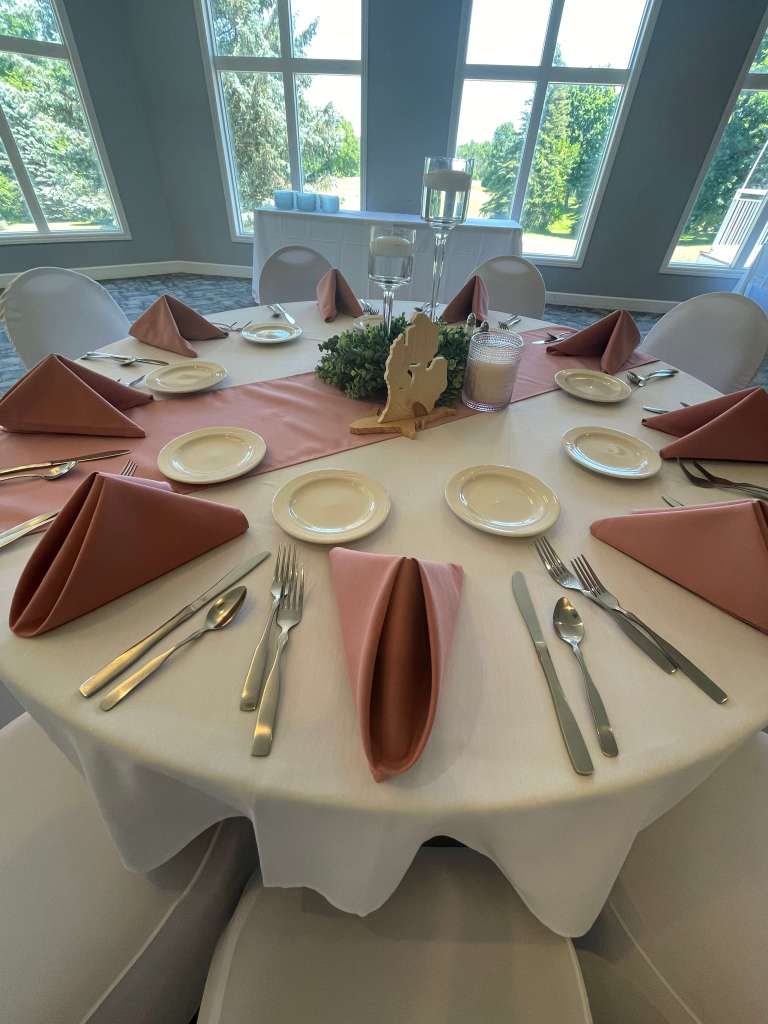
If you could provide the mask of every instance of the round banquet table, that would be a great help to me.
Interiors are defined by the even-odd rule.
[[[253,821],[266,886],[310,886],[342,910],[365,915],[391,895],[424,840],[448,835],[493,859],[540,921],[562,935],[579,935],[592,925],[637,834],[702,782],[725,757],[768,722],[767,637],[592,537],[588,527],[597,518],[660,505],[662,492],[693,504],[703,500],[674,464],[665,463],[659,476],[635,482],[605,478],[579,468],[562,451],[559,438],[569,426],[602,424],[630,432],[661,448],[668,436],[641,426],[643,401],[671,408],[715,395],[707,385],[681,372],[615,405],[587,404],[558,391],[512,404],[506,412],[472,417],[424,431],[414,440],[398,438],[203,490],[201,496],[242,508],[251,528],[236,540],[73,622],[35,639],[21,639],[0,627],[0,678],[87,779],[127,867],[153,870],[215,821],[242,814]],[[297,543],[308,581],[304,617],[288,645],[275,746],[267,759],[249,756],[254,717],[238,708],[240,687],[268,606],[272,558],[249,576],[247,608],[224,634],[208,638],[171,661],[157,677],[108,715],[78,693],[79,683],[249,555],[288,540],[272,519],[271,498],[287,480],[323,466],[361,471],[380,481],[392,497],[391,515],[378,531],[355,545],[357,549],[457,562],[466,571],[459,618],[431,736],[420,761],[407,773],[380,784],[372,780],[358,733],[325,546]],[[548,535],[563,557],[584,552],[624,604],[665,634],[729,692],[730,702],[718,707],[680,673],[668,677],[624,637],[609,617],[583,600],[577,601],[586,625],[585,654],[615,728],[621,752],[613,761],[600,756],[576,660],[548,625],[560,588],[547,577],[530,540],[512,540],[475,531],[453,515],[442,496],[445,483],[460,468],[483,463],[509,464],[541,477],[561,497],[562,515]],[[199,355],[225,365],[232,385],[306,372],[318,362],[317,343],[349,325],[348,317],[324,324],[314,302],[285,304],[305,330],[299,341],[269,347],[250,345],[238,334],[199,345]],[[511,594],[510,577],[516,569],[524,572],[560,678],[596,765],[593,777],[579,777],[570,766],[536,654]],[[36,542],[31,536],[0,553],[4,622],[17,579]],[[256,307],[216,314],[216,321],[269,320],[269,311]],[[157,358],[157,351],[128,338],[108,348]],[[766,467],[741,464],[740,474],[766,485]],[[127,373],[115,364],[88,363],[114,378]],[[517,331],[543,325],[527,318]]]

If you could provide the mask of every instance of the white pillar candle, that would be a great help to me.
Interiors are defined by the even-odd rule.
[[[381,257],[406,258],[411,254],[412,246],[408,239],[394,235],[384,235],[375,237],[371,246],[371,252],[375,255]]]
[[[506,404],[510,399],[517,375],[519,359],[517,353],[510,353],[509,358],[499,357],[498,353],[484,353],[469,360],[466,372],[467,376],[466,387],[468,395],[471,399],[479,403],[496,406]]]
[[[425,186],[432,189],[453,192],[468,191],[471,187],[471,175],[463,171],[445,169],[436,170],[425,173],[423,180]]]

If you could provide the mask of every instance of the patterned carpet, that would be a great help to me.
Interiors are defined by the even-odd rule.
[[[173,274],[122,279],[101,282],[112,295],[132,322],[158,297],[165,292],[171,293],[189,305],[205,313],[212,313],[253,305],[250,279],[183,274]],[[544,318],[559,324],[579,328],[589,325],[606,314],[606,310],[547,305]],[[23,367],[9,342],[5,332],[0,329],[0,394],[4,393],[23,373]],[[643,337],[659,318],[657,314],[632,312]],[[768,387],[768,360],[765,360],[754,382]]]

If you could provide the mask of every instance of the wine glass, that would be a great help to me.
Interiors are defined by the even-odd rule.
[[[415,230],[395,225],[373,225],[370,230],[368,274],[370,280],[380,286],[383,292],[383,316],[386,329],[389,333],[392,319],[394,294],[395,289],[411,281],[413,269],[413,256],[415,244]]]
[[[442,276],[448,235],[454,226],[466,220],[474,166],[474,159],[442,157],[426,157],[425,162],[421,216],[432,228],[435,238],[435,245],[433,265],[433,281],[431,301],[426,308],[430,313],[433,321],[437,320],[437,299]]]

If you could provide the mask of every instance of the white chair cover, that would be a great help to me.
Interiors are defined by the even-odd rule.
[[[265,304],[280,302],[307,300],[315,298],[316,286],[320,279],[331,267],[328,260],[313,249],[304,246],[292,245],[278,250],[271,255],[262,268],[258,286],[260,303]]]
[[[765,798],[768,791],[768,736],[760,732],[682,802],[638,835],[607,903],[595,926],[577,944],[596,1023],[646,1024],[757,1024],[768,1019],[768,972],[765,965],[768,946],[768,817]]]
[[[167,864],[148,875],[130,873],[122,865],[84,780],[26,713],[0,730],[0,1020],[9,1024],[189,1024],[199,1002],[213,948],[257,862],[251,823],[241,818],[226,820],[201,835]]]
[[[500,256],[485,261],[473,272],[481,277],[487,288],[489,297],[489,308],[541,319],[544,310],[546,293],[545,282],[538,268],[530,261],[520,256]]]
[[[715,292],[696,296],[674,307],[655,324],[644,340],[642,350],[676,366],[723,392],[731,392],[745,388],[750,384],[768,349],[768,319],[762,309],[750,299],[735,293]]]
[[[422,848],[395,894],[378,910],[364,918],[340,912],[311,890],[263,888],[255,874],[214,955],[197,1024],[242,1024],[255,1020],[278,1024],[364,1024],[589,1024],[591,1017],[572,943],[547,930],[527,909],[498,869],[485,857],[463,848]]]
[[[27,368],[34,366],[47,354],[54,352],[73,358],[127,336],[130,322],[106,289],[90,278],[75,271],[58,268],[41,267],[26,271],[18,275],[7,288],[0,305],[0,313],[14,348]]]

